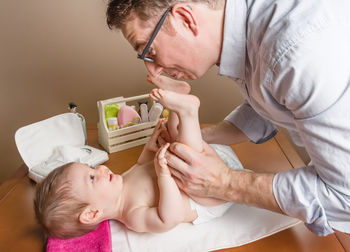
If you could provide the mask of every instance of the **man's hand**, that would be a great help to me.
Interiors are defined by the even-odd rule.
[[[204,150],[200,153],[183,144],[175,143],[170,146],[170,153],[168,150],[165,155],[172,174],[178,186],[189,195],[200,197],[210,197],[227,200],[225,198],[226,187],[230,184],[231,169],[225,165],[225,164],[217,154],[213,148],[203,141]]]
[[[274,196],[272,187],[274,174],[266,173],[256,173],[229,169],[217,154],[214,149],[205,142],[203,142],[204,150],[200,153],[183,144],[177,143],[171,144],[170,149],[165,155],[168,165],[178,187],[188,194],[189,196],[208,197],[251,205],[277,212],[282,213]]]

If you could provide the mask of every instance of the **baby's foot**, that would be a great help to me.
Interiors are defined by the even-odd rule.
[[[149,75],[148,74],[147,79],[148,81],[153,84],[159,88],[166,90],[174,91],[175,92],[185,94],[189,94],[191,89],[190,85],[187,82],[183,81],[175,80],[165,76],[160,75],[156,77],[153,77]]]
[[[171,110],[184,115],[194,115],[198,114],[198,110],[200,103],[199,98],[193,95],[183,94],[167,90],[159,89],[153,89],[150,95],[152,99],[160,103],[165,107],[169,108]]]

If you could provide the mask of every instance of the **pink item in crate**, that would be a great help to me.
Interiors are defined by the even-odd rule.
[[[50,237],[48,238],[46,252],[84,252],[88,251],[101,252],[111,252],[112,248],[110,228],[109,220],[107,220],[101,223],[100,223],[97,229],[79,237],[68,239],[62,239]]]
[[[136,111],[136,110],[131,107],[131,106],[126,105],[121,107],[118,113],[118,119],[119,127],[122,128],[134,125],[141,123],[141,119],[139,115]]]

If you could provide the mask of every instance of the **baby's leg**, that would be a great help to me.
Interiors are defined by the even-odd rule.
[[[168,131],[171,138],[171,142],[175,142],[177,138],[178,134],[178,131],[179,119],[175,111],[170,110],[168,119],[167,124]]]
[[[168,108],[176,113],[179,119],[178,131],[178,135],[176,141],[180,142],[189,146],[199,152],[203,150],[202,138],[201,133],[198,115],[198,111],[200,103],[199,99],[195,96],[191,95],[177,93],[172,91],[159,89],[153,89],[151,95],[152,98],[159,102],[164,106]]]
[[[148,76],[148,81],[157,86],[158,88],[172,91],[178,93],[185,94],[189,94],[191,89],[190,85],[186,82],[173,79],[170,78],[162,75],[158,75],[160,76],[154,77]],[[169,135],[170,135],[172,142],[177,140],[178,130],[179,120],[177,115],[175,111],[170,110],[167,126],[168,126]]]
[[[171,91],[159,89],[154,89],[151,94],[152,98],[158,101],[162,104],[175,112],[179,119],[179,133],[176,141],[186,144],[192,148],[198,151],[202,151],[203,147],[202,139],[198,116],[198,111],[200,103],[199,99],[196,96],[184,94],[179,94]],[[197,197],[190,195],[193,200],[202,205],[209,206],[213,206],[221,204],[227,202],[219,199],[201,197]]]

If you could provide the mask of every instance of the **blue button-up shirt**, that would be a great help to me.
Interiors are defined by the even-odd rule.
[[[311,163],[307,166],[276,174],[273,181],[273,192],[279,206],[287,215],[301,219],[311,231],[319,235],[326,235],[332,233],[334,229],[350,233],[350,0],[226,0],[223,46],[220,63],[220,74],[228,76],[236,82],[246,102],[230,113],[225,119],[237,126],[255,143],[262,143],[276,134],[276,124],[289,130],[295,144],[305,147],[311,159]]]

